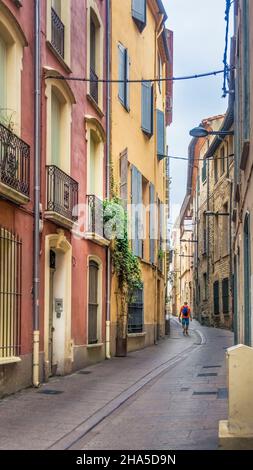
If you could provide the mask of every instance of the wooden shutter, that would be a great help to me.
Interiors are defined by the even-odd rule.
[[[142,218],[139,210],[137,210],[139,205],[142,201],[142,176],[135,166],[132,166],[132,225],[132,250],[134,255],[141,257],[142,255],[142,241],[140,237],[142,230],[141,231]]]
[[[142,128],[144,132],[150,135],[153,133],[153,88],[149,82],[142,82]]]
[[[213,289],[214,305],[214,314],[217,315],[220,313],[219,306],[219,281],[215,281],[213,285]]]
[[[124,206],[125,207],[126,207],[128,196],[128,155],[127,148],[120,156],[120,196],[123,202]]]
[[[155,200],[155,193],[154,186],[151,182],[150,185],[149,189],[150,195],[150,231],[149,229],[150,235],[149,233],[150,241],[150,261],[153,265],[155,261],[155,232],[156,234],[155,225],[155,206],[154,208]]]
[[[162,111],[158,110],[157,111],[157,155],[164,155],[165,151],[164,149],[165,147],[165,127],[164,114]]]
[[[132,0],[132,17],[138,21],[139,21],[142,23],[146,23],[146,0]]]
[[[6,45],[0,35],[0,116],[1,116],[5,115],[6,111]]]
[[[119,55],[119,80],[125,80],[125,48],[120,44],[118,45]],[[124,103],[125,105],[125,83],[123,82],[119,82],[119,86],[118,93],[119,98],[123,105]]]
[[[51,153],[52,151],[51,158],[51,163],[56,166],[60,168],[60,121],[61,109],[61,105],[58,99],[54,93],[52,93],[51,98],[51,106],[52,110],[51,115]]]
[[[229,280],[230,279],[226,278],[222,280],[222,290],[223,308],[223,313],[229,313]]]
[[[126,80],[129,80],[130,78],[130,58],[127,50],[125,50],[125,65],[126,77],[125,75]],[[130,108],[130,83],[128,82],[126,82],[125,87],[125,105],[128,111]]]

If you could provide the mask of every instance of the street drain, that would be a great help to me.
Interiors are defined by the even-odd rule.
[[[202,367],[206,369],[213,368],[219,368],[222,366],[220,365],[210,365],[206,366],[204,366]]]
[[[85,375],[87,375],[91,373],[91,371],[82,371],[82,370],[78,372],[78,374]]]
[[[179,390],[182,392],[190,390],[190,388],[188,387],[183,387]]]
[[[220,388],[218,389],[217,398],[220,399],[227,399],[228,397],[228,392],[227,388]]]
[[[198,377],[213,377],[219,375],[216,373],[202,373],[198,374]]]
[[[217,392],[213,391],[204,391],[206,392],[202,391],[204,392],[193,392],[193,395],[217,395]]]
[[[64,393],[63,391],[48,389],[44,389],[46,390],[41,390],[37,392],[39,393],[49,395],[56,395]]]

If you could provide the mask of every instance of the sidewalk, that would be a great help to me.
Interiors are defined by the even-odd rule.
[[[137,352],[131,353],[125,358],[114,358],[89,367],[69,376],[53,378],[48,384],[43,384],[39,390],[33,389],[28,389],[0,401],[0,449],[45,449],[52,448],[57,449],[68,448],[81,434],[94,426],[126,400],[130,396],[158,374],[181,359],[187,350],[200,348],[200,336],[192,331],[190,337],[183,337],[181,330],[173,319],[170,337],[166,337],[156,345]],[[210,345],[212,348],[212,337],[219,333],[224,339],[224,347],[230,346],[232,333],[222,330],[210,331],[206,328],[201,328],[197,322],[193,322],[193,328],[199,330],[208,336],[211,334]]]

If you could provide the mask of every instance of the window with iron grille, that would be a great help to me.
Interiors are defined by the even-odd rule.
[[[223,313],[225,314],[229,313],[229,280],[230,279],[226,278],[222,280],[222,295],[223,309]]]
[[[220,313],[219,302],[219,281],[215,281],[213,285],[213,289],[214,307],[214,314],[217,315]]]
[[[21,269],[22,243],[18,236],[14,233],[0,226],[0,362],[1,364],[1,359],[6,361],[10,358],[20,356],[20,347],[21,339],[20,335],[21,317]]]
[[[65,28],[63,23],[61,20],[61,2],[58,0],[53,0],[52,4],[51,13],[51,42],[54,48],[63,59],[64,59],[64,44]]]
[[[128,309],[128,333],[138,333],[143,331],[143,288],[139,289],[136,289],[133,295],[132,302],[129,304]]]
[[[132,0],[132,17],[134,20],[140,32],[142,32],[144,29],[146,25],[146,0]]]

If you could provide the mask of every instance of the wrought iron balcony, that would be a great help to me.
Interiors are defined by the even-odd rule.
[[[2,124],[0,122],[0,193],[5,195],[8,198],[20,203],[24,203],[28,202],[29,198],[30,164],[30,146],[27,144]]]
[[[54,9],[52,7],[51,10],[51,42],[56,51],[58,52],[60,56],[64,59],[64,25]]]
[[[46,166],[47,172],[47,210],[46,217],[53,220],[61,225],[69,227],[79,218],[74,213],[74,209],[78,203],[78,183],[55,165]]]
[[[88,232],[91,233],[98,235],[98,236],[103,238],[104,237],[103,216],[103,203],[97,196],[93,195],[87,195],[88,213]]]
[[[91,67],[90,72],[90,94],[91,96],[98,105],[98,77],[93,69]]]

